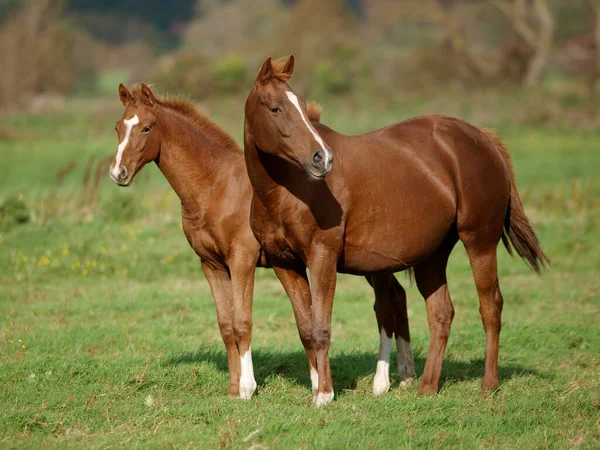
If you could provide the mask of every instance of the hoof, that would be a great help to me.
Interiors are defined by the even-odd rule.
[[[493,393],[499,389],[499,384],[498,380],[493,380],[487,383],[485,379],[484,379],[482,383],[482,392],[485,394],[489,394]]]
[[[373,392],[374,396],[379,396],[386,393],[389,390],[390,386],[390,380],[383,377],[376,377],[374,378],[373,387]]]
[[[246,383],[240,384],[239,395],[240,398],[244,400],[250,400],[256,390],[257,385],[255,381],[254,379],[250,380]]]
[[[438,387],[430,384],[421,383],[419,387],[419,394],[423,396],[431,396],[437,394],[438,389],[436,388]]]
[[[411,385],[415,378],[414,377],[414,376],[409,377],[407,376],[401,381],[400,381],[399,385],[402,389],[406,389]]]
[[[321,407],[331,403],[334,397],[334,393],[332,392],[328,392],[330,393],[318,393],[314,399],[314,402],[317,407]]]

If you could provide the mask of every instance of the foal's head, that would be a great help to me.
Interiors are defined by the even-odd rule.
[[[146,164],[154,160],[158,157],[160,145],[160,137],[156,125],[156,100],[151,90],[146,84],[142,84],[141,88],[135,89],[133,95],[123,84],[119,84],[119,96],[125,110],[121,118],[117,123],[115,129],[117,131],[119,143],[116,154],[109,171],[111,179],[120,186],[129,186],[137,172]]]
[[[262,67],[246,102],[245,111],[247,126],[246,132],[251,134],[258,147],[264,152],[277,155],[295,164],[300,165],[313,179],[323,179],[332,168],[332,152],[319,135],[309,120],[306,111],[306,102],[292,90],[288,83],[293,73],[294,67],[294,57],[290,56],[286,63],[272,62],[269,57]]]

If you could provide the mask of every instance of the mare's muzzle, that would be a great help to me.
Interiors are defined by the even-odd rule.
[[[332,168],[332,157],[331,152],[325,149],[318,149],[313,155],[310,164],[303,165],[305,169],[310,176],[315,179],[323,179]]]

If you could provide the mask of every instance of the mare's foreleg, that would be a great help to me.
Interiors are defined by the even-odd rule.
[[[331,319],[337,276],[337,262],[338,254],[332,251],[316,251],[309,264],[312,307],[312,341],[316,353],[318,377],[318,388],[315,403],[317,407],[330,403],[334,399],[334,394],[328,353],[330,345],[331,333]]]
[[[292,269],[275,267],[274,270],[278,278],[282,284],[291,302],[300,338],[304,347],[308,361],[312,388],[313,398],[316,399],[319,382],[318,377],[316,355],[313,344],[312,335],[311,292],[306,273],[306,268]]]

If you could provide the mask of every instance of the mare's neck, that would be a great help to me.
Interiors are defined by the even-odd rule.
[[[210,197],[215,195],[215,190],[221,189],[227,184],[227,178],[234,176],[234,171],[238,165],[243,166],[241,152],[237,152],[218,141],[218,137],[210,136],[176,113],[163,108],[158,118],[163,132],[159,157],[156,161],[157,165],[180,199],[185,213],[190,217],[198,216],[206,206],[210,204]]]

